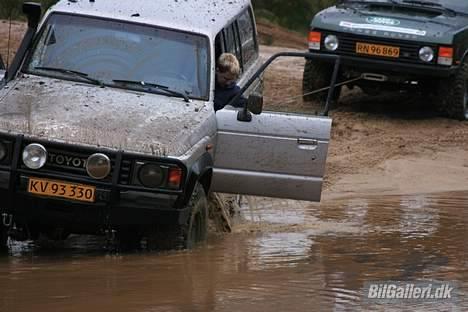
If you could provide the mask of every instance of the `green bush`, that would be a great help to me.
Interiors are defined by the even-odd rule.
[[[292,1],[282,0],[252,0],[256,14],[261,17],[265,18],[284,27],[298,31],[307,32],[312,18],[317,12],[336,3],[336,0],[296,0]]]

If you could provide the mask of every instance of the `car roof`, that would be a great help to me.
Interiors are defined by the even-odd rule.
[[[49,12],[60,12],[96,16],[121,20],[130,21],[193,32],[203,34],[213,38],[220,31],[242,11],[250,6],[250,0],[132,0],[128,1],[112,0],[62,0],[52,7]]]

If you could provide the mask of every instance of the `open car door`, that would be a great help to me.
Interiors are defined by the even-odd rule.
[[[246,118],[242,118],[242,112],[226,108],[217,112],[218,131],[211,191],[220,192],[315,201],[320,201],[331,130],[332,119],[326,116],[313,116],[298,114],[266,112]],[[273,56],[259,71],[258,75],[278,56],[290,56],[285,54]],[[333,90],[336,78],[335,73],[329,92],[329,100]],[[339,65],[339,58],[335,65],[336,72]],[[291,56],[304,56],[300,53],[295,53]],[[325,112],[328,112],[328,99]],[[245,107],[244,116],[247,112]],[[245,86],[242,90],[249,88]]]

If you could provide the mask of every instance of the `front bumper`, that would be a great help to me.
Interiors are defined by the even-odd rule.
[[[128,185],[122,185],[119,181],[121,163],[126,154],[122,152],[117,152],[113,169],[111,181],[104,182],[82,177],[70,176],[65,174],[36,171],[25,168],[19,164],[24,140],[22,136],[13,137],[14,145],[10,163],[0,165],[0,195],[3,200],[0,204],[0,213],[12,215],[14,222],[18,225],[24,225],[30,228],[49,228],[58,227],[67,229],[70,233],[85,234],[101,233],[103,229],[136,226],[164,224],[183,224],[188,213],[182,202],[184,190],[170,190],[159,192]],[[39,178],[88,185],[96,187],[95,201],[91,203],[62,198],[36,195],[28,192],[29,177]]]
[[[404,76],[416,78],[444,78],[449,77],[455,74],[459,68],[459,65],[448,66],[416,64],[385,60],[351,56],[340,56],[342,69],[347,70],[351,70],[362,73],[374,73],[383,74],[389,76]],[[319,53],[314,50],[310,50],[309,53]],[[324,53],[322,50],[320,53]]]

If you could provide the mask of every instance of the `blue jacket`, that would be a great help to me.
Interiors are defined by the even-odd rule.
[[[234,83],[230,85],[230,86],[222,88],[217,85],[215,91],[214,103],[214,107],[215,111],[219,110],[223,108],[228,104],[230,100],[236,96],[240,91],[240,87],[235,83]],[[234,103],[233,104],[234,107],[243,107],[247,101],[245,97],[241,96],[239,100]]]

